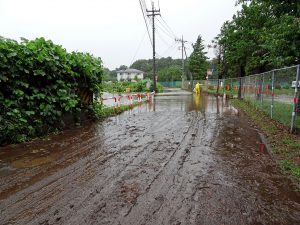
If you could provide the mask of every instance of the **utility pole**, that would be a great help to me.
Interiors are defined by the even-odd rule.
[[[185,48],[184,43],[188,42],[184,40],[183,37],[183,35],[181,39],[177,39],[176,37],[175,41],[177,42],[181,42],[182,58],[182,85],[183,83],[185,78],[184,67],[184,54]]]
[[[191,84],[190,82],[191,87],[194,87],[194,82],[193,75],[189,69],[187,69],[188,74],[189,74],[190,80]],[[187,56],[185,48],[185,46],[182,47],[184,47],[185,59],[187,62]]]
[[[153,77],[154,91],[157,92],[156,83],[156,69],[155,48],[155,16],[161,15],[160,14],[160,9],[156,10],[154,7],[154,3],[152,0],[152,10],[147,10],[146,8],[147,15],[148,17],[152,17],[152,22],[153,42]]]

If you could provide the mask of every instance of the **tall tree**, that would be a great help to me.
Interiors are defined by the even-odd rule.
[[[158,73],[158,81],[180,81],[181,79],[181,74],[182,74],[180,66],[176,65],[174,65],[167,68],[161,69]]]
[[[125,70],[129,68],[125,65],[122,65],[118,68],[116,68],[116,71],[123,70]]]
[[[205,48],[203,42],[201,35],[199,35],[195,44],[191,45],[193,46],[193,51],[190,56],[189,59],[188,67],[190,71],[193,75],[193,79],[196,80],[204,80],[206,77],[207,70],[208,66],[208,62],[207,61],[208,57],[206,57],[207,52],[204,51]]]
[[[221,33],[218,35],[217,44],[222,47],[223,51],[222,59],[219,66],[222,68],[226,77],[241,76],[263,72],[270,69],[293,65],[300,63],[300,23],[299,16],[300,4],[299,0],[291,0],[287,1],[279,0],[239,0],[238,2],[241,6],[241,10],[236,13],[231,21],[225,22],[221,29]]]
[[[145,76],[145,78],[150,78],[152,77],[152,73],[153,63],[152,59],[140,59],[136,61],[129,67],[132,68],[137,69],[143,71]],[[172,59],[171,57],[163,58],[165,57],[157,59],[157,73],[161,72],[159,71],[173,66],[181,66],[181,60],[179,59]]]

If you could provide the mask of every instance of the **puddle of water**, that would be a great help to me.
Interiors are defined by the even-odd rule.
[[[232,113],[236,115],[237,111],[233,106],[229,105],[227,100],[223,98],[204,94],[199,95],[195,95],[173,96],[156,96],[152,101],[136,107],[123,113],[124,116],[131,115],[141,113],[153,112],[170,111],[179,111],[188,112],[195,111],[208,114],[210,113],[215,114]]]
[[[0,177],[2,176],[6,176],[12,174],[14,170],[14,168],[12,168],[8,163],[2,162],[0,159]]]
[[[10,174],[16,169],[25,168],[31,168],[43,165],[57,160],[61,154],[69,149],[69,145],[80,144],[94,137],[102,136],[100,134],[102,129],[98,122],[93,124],[89,124],[80,128],[66,131],[59,135],[53,135],[43,139],[37,139],[31,142],[16,145],[12,145],[4,147],[0,147],[0,158],[4,163],[0,164],[0,177]],[[129,115],[144,113],[149,113],[165,111],[178,111],[187,112],[196,111],[204,114],[207,113],[209,114],[214,113],[221,114],[228,111],[232,112],[234,109],[230,106],[221,98],[215,98],[217,97],[202,94],[202,95],[169,96],[158,96],[152,99],[152,101],[138,106],[125,112],[119,116],[113,118],[118,121]]]
[[[11,163],[11,166],[14,168],[30,168],[42,165],[54,160],[55,160],[55,157],[51,156],[43,156],[41,157],[26,157],[19,159],[16,160]]]
[[[17,169],[31,168],[36,167],[53,162],[57,161],[61,156],[63,154],[68,151],[73,151],[70,146],[79,145],[90,139],[99,133],[100,126],[95,123],[88,124],[82,127],[70,130],[65,130],[62,134],[56,135],[50,135],[45,138],[36,139],[26,143],[24,143],[2,147],[0,147],[0,177],[6,176],[11,174]]]

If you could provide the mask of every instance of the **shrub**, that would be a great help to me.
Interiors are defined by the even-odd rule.
[[[79,97],[76,91],[82,87],[86,87],[95,92],[99,89],[99,83],[101,82],[102,70],[101,60],[89,54],[81,53],[68,53],[65,49],[51,41],[41,38],[31,41],[24,39],[19,43],[11,39],[0,38],[0,140],[0,144],[21,142],[33,137],[43,135],[63,128],[63,115],[68,112],[73,113],[79,111],[85,107],[81,102]]]

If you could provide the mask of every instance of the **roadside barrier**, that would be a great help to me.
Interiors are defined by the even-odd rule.
[[[142,104],[142,103],[147,101],[151,101],[155,93],[156,92],[153,92],[149,93],[139,93],[123,95],[114,96],[106,98],[102,98],[101,100],[101,104],[107,107],[114,107],[114,109],[120,109],[122,105],[126,105],[129,107],[133,107],[133,106],[135,103]],[[109,104],[105,104],[106,101],[109,101],[111,100],[113,101]],[[121,100],[124,99],[123,101]]]

